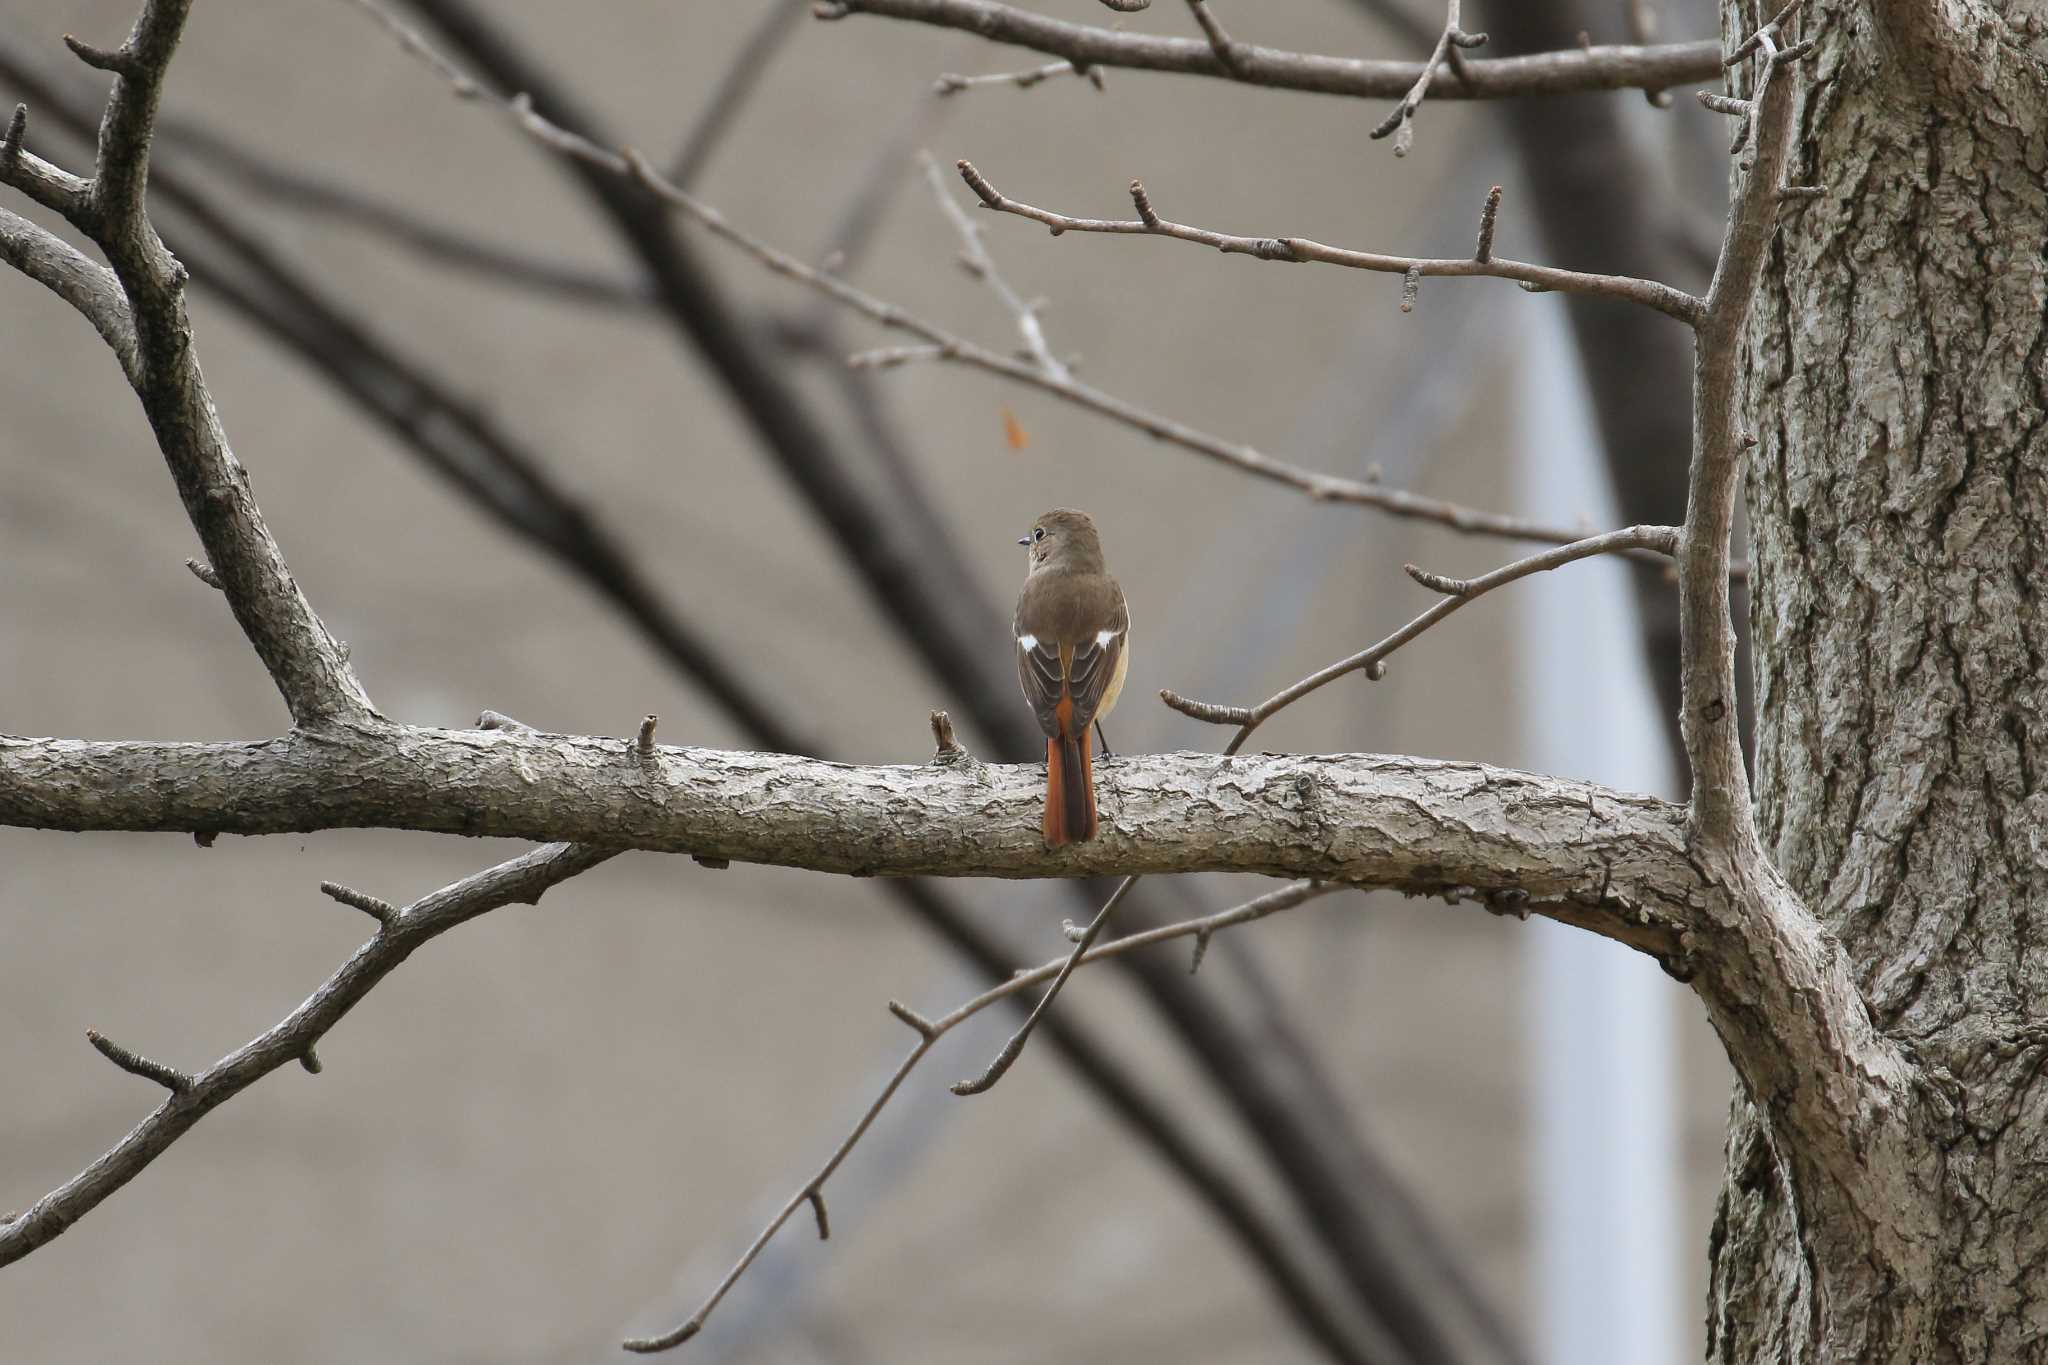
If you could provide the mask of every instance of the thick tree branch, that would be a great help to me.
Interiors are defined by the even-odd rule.
[[[1321,1302],[1323,1292],[1304,1271],[1298,1251],[1275,1231],[1269,1214],[1244,1196],[1233,1176],[1183,1135],[1175,1119],[1141,1088],[1127,1070],[1108,1064],[1104,1050],[1087,1042],[1075,1027],[1054,1020],[1055,1042],[1097,1091],[1183,1174],[1228,1229],[1237,1235],[1306,1331],[1337,1360],[1359,1359],[1346,1326],[1337,1326]],[[992,970],[1008,973],[1008,957],[964,920],[949,914],[942,900],[917,884],[905,884],[899,893],[955,945]],[[692,318],[687,263],[673,260],[639,231],[645,215],[630,216],[637,244],[646,248],[649,268],[661,286],[664,305]],[[791,421],[768,425],[774,441],[792,437]],[[454,68],[441,68],[455,77],[458,92],[476,92]],[[714,300],[709,321],[715,335],[724,318]],[[1208,1052],[1223,1064],[1225,1049],[1208,1039]],[[762,403],[762,411],[789,412],[787,403]],[[735,380],[738,393],[753,401],[757,391]],[[1314,1207],[1328,1207],[1326,1198]]]
[[[188,273],[163,245],[144,212],[149,152],[162,82],[189,8],[189,0],[148,0],[124,44],[107,51],[72,45],[89,63],[118,73],[99,128],[95,173],[83,195],[48,196],[51,177],[17,145],[20,119],[11,124],[6,155],[0,155],[0,181],[53,205],[103,251],[129,302],[135,340],[133,364],[124,362],[190,518],[231,608],[299,725],[373,716],[370,700],[350,669],[345,650],[313,612],[272,539],[249,488],[247,472],[230,450],[193,352],[183,293]],[[96,308],[86,316],[106,330]]]
[[[1468,33],[1461,28],[1461,0],[1446,0],[1447,12],[1443,28],[1415,83],[1388,116],[1369,135],[1376,140],[1394,133],[1393,149],[1397,157],[1405,156],[1412,143],[1414,115],[1428,93],[1441,66],[1448,60],[1460,82],[1468,79],[1461,49],[1477,48],[1487,42],[1485,33]],[[1488,253],[1482,249],[1477,259],[1484,260]]]
[[[1492,257],[1489,240],[1472,258],[1430,259],[1372,253],[1335,247],[1302,237],[1245,237],[1168,221],[1156,213],[1142,184],[1134,179],[1129,188],[1138,217],[1129,220],[1081,218],[1041,208],[1005,196],[969,162],[958,163],[963,178],[987,207],[1045,224],[1056,236],[1069,231],[1108,234],[1164,236],[1208,246],[1221,252],[1285,263],[1319,262],[1376,272],[1400,274],[1409,281],[1432,276],[1485,276],[1511,280],[1542,290],[1620,299],[1652,308],[1689,325],[1695,321],[1702,303],[1687,293],[1655,281],[1566,270]]]
[[[177,1073],[92,1034],[94,1045],[119,1066],[165,1085],[171,1092],[156,1110],[90,1166],[0,1227],[0,1267],[18,1260],[55,1238],[130,1181],[207,1114],[277,1068],[309,1058],[316,1043],[367,993],[426,941],[480,914],[513,903],[535,903],[545,890],[614,856],[618,850],[558,844],[537,849],[436,891],[393,915],[350,960],[277,1025],[196,1075]]]
[[[0,824],[26,828],[258,834],[369,827],[530,839],[547,837],[868,876],[1058,877],[1227,870],[1437,893],[1463,887],[1600,903],[1600,885],[1627,901],[1680,902],[1697,879],[1686,860],[1680,807],[1578,783],[1468,764],[1399,757],[1175,754],[1113,759],[1098,769],[1105,828],[1097,840],[1052,851],[1037,832],[1044,782],[1039,765],[853,766],[794,756],[658,746],[649,761],[627,761],[632,739],[380,725],[261,742],[224,744],[0,737]]]
[[[1424,63],[1351,59],[1234,43],[1235,56],[1228,65],[1206,38],[1164,37],[1066,22],[993,0],[830,0],[818,10],[823,18],[866,13],[968,31],[993,41],[1030,48],[1084,66],[1124,67],[1214,77],[1269,87],[1376,99],[1404,97],[1424,75]],[[1653,91],[1713,77],[1722,57],[1717,43],[1699,42],[1647,47],[1597,46],[1525,57],[1464,62],[1462,76],[1438,74],[1425,89],[1429,99],[1495,99],[1514,96],[1633,88]]]
[[[1095,68],[1077,68],[1072,62],[1061,60],[1021,70],[970,75],[943,73],[933,81],[933,92],[943,97],[978,88],[1004,84],[1019,89],[1029,89],[1055,77],[1072,75],[1085,77],[1099,91],[1106,87],[1101,71]]]

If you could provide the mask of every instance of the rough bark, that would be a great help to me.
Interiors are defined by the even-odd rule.
[[[642,756],[631,740],[494,730],[459,731],[369,723],[246,743],[106,742],[0,736],[0,825],[63,830],[167,830],[248,835],[371,827],[466,835],[565,840],[850,874],[1021,877],[1224,871],[1341,881],[1465,898],[1506,897],[1501,908],[1597,917],[1632,945],[1671,952],[1705,890],[1685,848],[1683,807],[1586,783],[1473,764],[1392,755],[1170,754],[1108,760],[1096,769],[1104,826],[1099,839],[1051,851],[1039,833],[1045,785],[1042,765],[988,765],[968,758],[919,766],[857,766],[795,756],[657,746]]]
[[[2048,559],[2048,325],[2048,180],[2048,48],[2036,19],[1987,5],[1833,2],[1807,4],[1795,33],[1822,39],[1807,75],[1788,181],[1825,187],[1821,197],[1787,202],[1751,318],[1742,367],[1743,403],[1758,440],[1748,471],[1759,710],[1757,784],[1760,837],[1787,881],[1844,945],[1877,1027],[1919,1064],[1896,1145],[1872,1144],[1858,1125],[1792,1149],[1778,1111],[1785,1097],[1749,1084],[1733,1102],[1726,1183],[1714,1229],[1708,1356],[1716,1362],[2000,1362],[2048,1359],[2048,1097],[2037,1083],[2048,1039],[2039,1019],[2048,973],[2034,921],[2048,856],[2042,852],[2043,650],[2048,623],[2034,580]],[[1801,1171],[1817,1159],[1859,1164],[1891,1207],[1850,1209]],[[1724,30],[1747,32],[1770,16],[1753,4],[1726,5]]]

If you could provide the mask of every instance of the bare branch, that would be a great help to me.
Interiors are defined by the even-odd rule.
[[[958,1096],[978,1095],[993,1087],[1015,1062],[1029,1038],[1083,956],[1104,930],[1113,911],[1141,879],[1134,875],[1125,878],[1075,941],[1076,945],[1024,1022],[1011,1036],[987,1068],[975,1078],[957,1082],[949,1088]]]
[[[1411,578],[1447,597],[1384,639],[1305,678],[1250,709],[1195,702],[1164,691],[1161,699],[1172,708],[1197,719],[1240,726],[1224,753],[1234,755],[1261,724],[1282,709],[1339,677],[1363,669],[1373,680],[1383,676],[1385,658],[1479,596],[1505,584],[1587,558],[1642,548],[1667,556],[1675,551],[1680,539],[1678,528],[1640,525],[1598,535],[1520,559],[1484,575],[1469,580],[1448,578],[1405,566]]]
[[[1207,246],[1222,252],[1287,263],[1319,262],[1369,271],[1422,276],[1486,276],[1508,279],[1546,290],[1621,299],[1652,308],[1689,325],[1695,321],[1702,302],[1690,295],[1663,283],[1626,277],[1591,274],[1506,260],[1488,259],[1425,259],[1349,250],[1298,237],[1245,237],[1163,220],[1152,208],[1141,183],[1133,180],[1130,191],[1140,216],[1131,220],[1081,218],[1045,209],[1003,196],[974,166],[962,161],[960,173],[988,207],[1041,223],[1057,234],[1072,231],[1109,234],[1166,236]]]
[[[822,1192],[813,1189],[809,1197],[815,1217],[816,1226],[820,1240],[829,1240],[830,1236],[828,1213]]]
[[[457,65],[444,57],[414,28],[377,0],[346,0],[354,7],[371,18],[410,55],[423,62],[438,73],[458,97],[468,99],[484,97],[488,92]]]
[[[1241,77],[1246,69],[1245,47],[1232,39],[1209,9],[1205,0],[1188,0],[1189,8],[1218,60],[1233,78]]]
[[[1724,57],[1721,64],[1724,69],[1732,69],[1765,44],[1771,44],[1771,50],[1775,51],[1775,40],[1785,24],[1799,8],[1803,0],[1787,0],[1786,4],[1764,25],[1742,41]]]
[[[1049,378],[1064,383],[1072,381],[1068,367],[1052,352],[1038,317],[1037,307],[1020,296],[1001,276],[983,241],[979,227],[951,195],[937,161],[927,151],[918,157],[936,200],[961,237],[964,247],[963,266],[992,290],[1014,317],[1028,353]]]
[[[640,312],[652,310],[652,295],[644,285],[613,272],[584,269],[441,226],[376,195],[274,160],[224,132],[190,120],[171,117],[163,120],[163,132],[175,151],[196,156],[255,194],[292,211],[317,215],[323,222],[350,225],[380,234],[422,258],[445,267],[574,304]]]
[[[299,724],[375,716],[370,701],[349,666],[344,648],[326,630],[295,582],[249,490],[247,473],[229,448],[193,353],[183,292],[188,273],[163,245],[144,213],[149,154],[162,84],[191,0],[146,0],[127,40],[111,52],[89,49],[119,73],[99,126],[95,174],[81,195],[71,183],[54,180],[36,159],[17,150],[0,160],[0,180],[57,208],[103,251],[127,298],[135,338],[133,364],[124,362],[187,510],[235,616]],[[93,310],[87,313],[106,336],[108,329]]]
[[[1395,133],[1393,148],[1396,157],[1406,156],[1412,142],[1414,114],[1428,93],[1440,67],[1449,56],[1456,76],[1462,83],[1467,74],[1459,51],[1480,46],[1488,40],[1485,34],[1466,33],[1461,27],[1461,0],[1448,0],[1444,27],[1414,84],[1382,123],[1374,128],[1369,136],[1376,140]]]
[[[631,178],[716,237],[740,249],[769,270],[805,286],[884,327],[918,336],[926,345],[862,353],[854,358],[858,365],[886,367],[926,358],[965,365],[1020,382],[1168,442],[1266,479],[1297,488],[1315,499],[1369,507],[1402,517],[1430,521],[1463,533],[1563,544],[1580,538],[1581,530],[1487,512],[1401,490],[1321,474],[1269,457],[1251,446],[1217,438],[1074,380],[1059,382],[1040,368],[965,340],[851,284],[836,275],[815,268],[733,225],[722,213],[669,182],[636,151],[608,151],[536,114],[529,101],[486,96],[474,81],[465,81],[467,90],[500,106],[526,134],[568,158]],[[443,72],[451,65],[437,56],[430,65]],[[364,7],[370,0],[349,0]]]
[[[750,32],[705,100],[703,109],[670,164],[669,179],[685,188],[696,181],[758,84],[808,8],[807,0],[768,0]]]
[[[1435,894],[1447,886],[1478,885],[1536,864],[1585,870],[1585,791],[1653,823],[1680,820],[1675,807],[1565,781],[1402,757],[1171,754],[1122,757],[1099,839],[1049,850],[1037,832],[1045,792],[1038,764],[852,766],[797,756],[659,746],[650,765],[619,764],[617,738],[504,731],[457,731],[388,725],[327,737],[317,745],[0,738],[0,825],[60,830],[213,831],[245,835],[369,827],[535,840],[546,832],[602,844],[873,876],[1072,877],[1182,871],[1236,871],[1400,887]],[[1530,806],[1509,831],[1460,824],[1461,802],[1484,802],[1488,782],[1525,788]],[[1388,843],[1379,813],[1411,801],[1441,813],[1441,823],[1404,821],[1404,838]],[[1323,839],[1303,841],[1292,795],[1302,780],[1314,787]],[[1563,831],[1544,829],[1539,809],[1550,800],[1580,813]]]
[[[1208,39],[1156,36],[1067,22],[994,0],[842,0],[834,14],[868,14],[963,30],[992,41],[1030,48],[1087,67],[1123,67],[1215,77],[1270,87],[1376,99],[1403,98],[1424,74],[1422,62],[1364,60],[1291,51],[1234,42],[1235,68],[1227,66]],[[1616,89],[1658,90],[1711,78],[1720,67],[1720,45],[1707,41],[1647,47],[1605,46],[1465,63],[1461,78],[1435,81],[1426,91],[1429,98],[1478,99]]]
[[[310,1058],[315,1042],[422,943],[478,915],[514,902],[535,902],[545,890],[616,855],[617,850],[558,844],[538,849],[438,890],[407,907],[390,930],[379,933],[307,999],[274,1027],[193,1077],[138,1057],[93,1033],[93,1044],[119,1066],[168,1086],[174,1094],[89,1167],[0,1227],[0,1265],[13,1263],[51,1241],[138,1175],[207,1114],[278,1067]]]
[[[628,1351],[654,1354],[678,1346],[698,1333],[722,1299],[750,1267],[767,1244],[805,1203],[813,1205],[821,1237],[828,1236],[821,1191],[921,1060],[946,1033],[996,1003],[1049,979],[1055,983],[1038,1007],[1041,1011],[1060,983],[1077,968],[1171,940],[1194,936],[1204,944],[1215,932],[1288,910],[1343,888],[1305,880],[1277,890],[1226,911],[1130,935],[1099,948],[1069,954],[1012,977],[933,1021],[892,1000],[888,1008],[919,1034],[919,1040],[888,1079],[879,1094],[817,1172],[786,1203],[692,1316],[667,1333],[652,1337],[627,1339],[623,1344]]]
[[[1028,89],[1055,77],[1067,75],[1083,76],[1099,91],[1106,87],[1100,68],[1078,68],[1072,62],[1061,60],[1022,70],[969,76],[953,73],[942,73],[933,83],[934,94],[948,96],[978,87],[1005,85]]]

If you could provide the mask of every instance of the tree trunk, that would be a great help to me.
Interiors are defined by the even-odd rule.
[[[2048,611],[2035,585],[2048,561],[2048,259],[2048,43],[2036,18],[2000,17],[1990,5],[1833,0],[1805,5],[1792,36],[1821,39],[1802,75],[1803,100],[1788,181],[1825,187],[1821,198],[1785,200],[1744,352],[1744,412],[1758,439],[1748,466],[1759,720],[1756,780],[1760,834],[1783,875],[1847,947],[1876,1024],[1916,1057],[1928,1078],[1911,1100],[1903,1154],[1882,1184],[1895,1198],[1851,1208],[1787,1174],[1803,1167],[1770,1119],[1776,1096],[1736,1095],[1725,1184],[1713,1231],[1707,1356],[1717,1362],[2048,1360],[2048,1088],[2036,1084],[2048,1054],[2048,934],[2031,922],[2048,870],[2048,794],[2041,787]],[[1725,31],[1750,33],[1776,9],[1729,0]],[[1860,1132],[1848,1131],[1843,1149],[1868,1166]]]

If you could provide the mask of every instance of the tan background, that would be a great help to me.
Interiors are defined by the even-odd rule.
[[[884,999],[943,1009],[979,986],[867,885],[636,855],[435,942],[324,1043],[325,1075],[280,1072],[220,1112],[58,1242],[0,1275],[0,1355],[11,1361],[559,1361],[616,1358],[615,1338],[680,1318],[856,1114],[905,1040]],[[1311,1360],[1228,1241],[1043,1055],[975,1104],[942,1094],[991,1044],[987,1030],[948,1045],[835,1182],[835,1240],[822,1248],[798,1225],[692,1360]],[[916,762],[929,750],[924,713],[939,705],[701,371],[661,326],[512,296],[410,260],[361,235],[263,209],[255,222],[380,328],[435,357],[616,525],[689,613],[846,758]],[[88,1025],[175,1064],[200,1066],[276,1021],[361,941],[364,920],[317,895],[323,877],[405,900],[511,851],[407,834],[341,834],[256,841],[0,832],[0,1209],[25,1205],[113,1142],[155,1099],[84,1045]],[[1208,747],[1217,734],[1145,702],[1158,686],[1246,701],[1381,633],[1420,606],[1402,560],[1468,573],[1503,551],[1304,501],[979,375],[912,367],[887,380],[933,488],[999,601],[1018,573],[1011,542],[1030,516],[1085,486],[1134,607],[1139,647],[1118,747]],[[1342,473],[1382,458],[1391,480],[1504,506],[1509,339],[1539,301],[1490,283],[1433,285],[1404,320],[1394,279],[1275,267],[1163,243],[1063,237],[984,219],[996,257],[1095,383],[1203,427]],[[550,729],[623,733],[652,709],[669,741],[729,745],[737,737],[579,587],[492,528],[305,372],[202,293],[193,307],[206,374],[275,533],[384,711],[406,721],[462,725],[487,706]],[[179,567],[196,548],[136,406],[90,328],[36,286],[0,278],[0,729],[27,734],[210,739],[274,734],[283,711],[219,601]],[[959,96],[927,140],[942,160],[967,154],[1009,192],[1079,212],[1124,213],[1123,182],[1142,174],[1163,213],[1223,227],[1447,254],[1468,249],[1471,210],[1507,169],[1468,110],[1429,107],[1405,162],[1363,139],[1378,107],[1115,72],[1104,95],[1072,81]],[[1356,1112],[1530,1341],[1523,932],[1470,909],[1345,898],[1242,935],[1306,1019]],[[459,103],[339,0],[199,6],[166,100],[310,169],[373,187],[432,218],[586,264],[621,264],[621,253],[543,156],[483,110]],[[1031,64],[963,37],[860,19],[802,27],[703,185],[734,219],[808,253],[934,74]],[[1264,745],[1517,760],[1509,601],[1489,601],[1403,658],[1382,686],[1344,685],[1273,724]],[[756,7],[696,2],[499,7],[637,144],[663,150],[681,137]],[[908,165],[887,231],[857,277],[885,295],[994,343],[1013,336],[991,298],[949,265],[956,243]],[[1686,1266],[1702,1266],[1727,1083],[1712,1037],[1679,988]],[[0,31],[53,47],[63,31],[110,42],[133,18],[130,0],[0,0]],[[1391,55],[1347,6],[1296,0],[1259,7],[1260,42]],[[1186,1093],[1180,1062],[1114,981],[1098,976],[1069,995]],[[962,888],[1023,922],[1048,956],[1070,903],[1048,886]],[[809,304],[746,260],[718,252],[720,277],[768,310]],[[1499,249],[1537,250],[1510,200]],[[1032,434],[1021,455],[1001,442],[1000,403]],[[1186,15],[1162,5],[1133,24],[1177,33]],[[1046,11],[1099,18],[1085,0],[1044,0]]]

